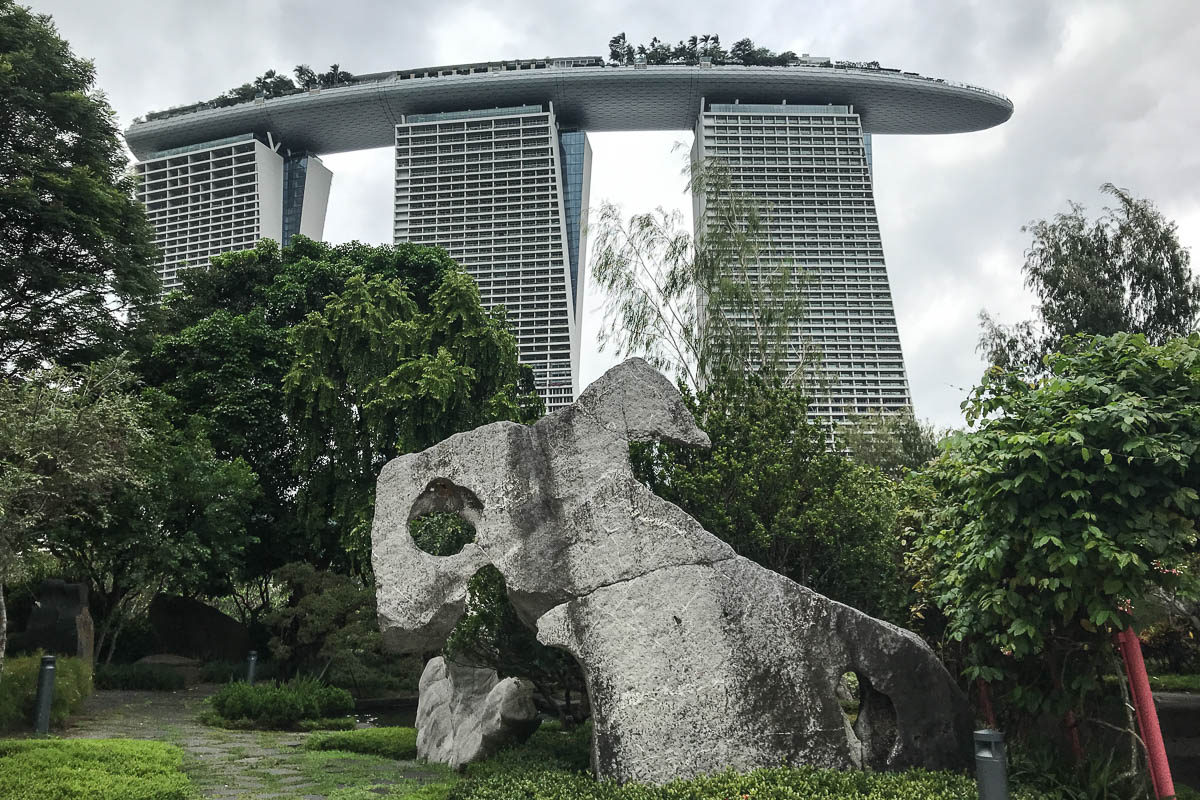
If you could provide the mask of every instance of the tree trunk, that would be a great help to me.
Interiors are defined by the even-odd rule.
[[[3,676],[4,660],[7,643],[7,614],[5,602],[3,582],[0,582],[0,676]]]
[[[105,665],[110,664],[117,645],[117,642],[129,615],[127,611],[122,611],[118,610],[120,614],[116,627],[109,644]],[[95,661],[99,663],[99,651],[95,656]]]

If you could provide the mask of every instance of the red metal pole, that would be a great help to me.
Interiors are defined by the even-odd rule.
[[[1116,637],[1121,651],[1142,738],[1147,751],[1150,774],[1156,796],[1160,800],[1167,800],[1176,796],[1168,762],[1139,641],[1133,629],[1129,627],[1120,632]]]

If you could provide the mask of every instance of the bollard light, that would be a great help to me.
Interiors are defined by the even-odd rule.
[[[248,656],[247,677],[247,683],[254,686],[257,660],[257,651],[250,651]]]
[[[1008,800],[1009,796],[1007,777],[1006,757],[1003,732],[995,730],[985,729],[974,732],[976,774],[978,788],[979,800]]]
[[[41,660],[35,700],[34,729],[35,733],[42,734],[48,734],[54,690],[56,668],[55,664],[56,658],[52,655],[44,655]]]

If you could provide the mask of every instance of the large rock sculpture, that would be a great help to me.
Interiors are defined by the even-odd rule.
[[[420,453],[403,456],[387,464],[379,477],[373,533],[373,557],[381,628],[386,645],[399,653],[437,649],[463,612],[469,578],[490,563],[502,572],[513,607],[544,643],[571,651],[584,670],[594,721],[593,764],[600,777],[658,782],[730,768],[744,770],[783,763],[845,768],[950,768],[964,765],[969,747],[969,724],[962,695],[930,649],[916,636],[816,593],[739,556],[676,506],[655,496],[632,476],[628,443],[660,439],[696,446],[709,446],[674,387],[645,362],[635,358],[610,370],[573,404],[530,426],[499,422],[456,435]],[[432,511],[455,511],[476,529],[476,540],[454,556],[440,557],[420,551],[408,532],[409,521]],[[835,690],[847,671],[858,675],[862,704],[853,727],[841,709]]]
[[[37,601],[31,610],[25,632],[19,637],[14,637],[13,649],[43,650],[47,653],[60,654],[77,657],[90,663],[93,659],[94,635],[94,625],[89,609],[89,595],[87,585],[80,583],[68,583],[58,579],[47,579],[40,585]]]
[[[160,593],[154,596],[149,606],[148,615],[159,652],[209,661],[243,662],[246,658],[250,645],[248,628],[241,623],[217,609],[191,598]]]
[[[506,745],[524,741],[538,727],[539,721],[530,685],[516,678],[499,679],[495,670],[455,664],[437,656],[427,663],[419,683],[419,700],[416,719],[418,757],[457,768],[490,755]]]

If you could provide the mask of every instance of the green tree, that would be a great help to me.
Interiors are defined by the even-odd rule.
[[[519,390],[521,379],[515,339],[507,329],[503,310],[484,311],[473,279],[457,269],[445,270],[422,306],[400,280],[379,276],[351,276],[341,294],[330,297],[323,311],[310,313],[290,334],[296,357],[285,381],[291,415],[299,429],[300,509],[311,529],[323,529],[336,538],[356,572],[369,570],[369,536],[375,481],[382,466],[397,455],[427,448],[452,434],[494,421],[517,419],[522,411]]]
[[[90,498],[104,512],[62,520],[45,530],[40,545],[56,557],[66,573],[90,584],[90,604],[97,624],[96,658],[111,661],[120,633],[133,611],[161,590],[187,595],[215,596],[229,592],[231,576],[242,561],[250,540],[244,523],[257,490],[256,478],[243,459],[219,459],[208,440],[206,422],[194,416],[178,429],[169,422],[162,406],[172,401],[159,393],[149,390],[143,397],[138,420],[147,436],[129,451],[132,479],[113,485],[106,496]]]
[[[835,432],[836,443],[857,463],[876,468],[894,479],[899,479],[907,472],[921,468],[938,455],[938,442],[942,437],[931,423],[917,419],[910,406],[897,413],[871,415],[852,418]]]
[[[417,337],[404,343],[412,360],[424,345],[432,358],[441,346],[481,370],[476,388],[505,369],[516,370],[514,350],[484,356],[503,324],[488,320],[473,351],[469,323],[482,319],[477,294],[467,297],[459,267],[441,249],[411,245],[374,247],[353,243],[334,247],[296,236],[288,248],[264,240],[254,250],[221,255],[209,269],[185,273],[183,290],[169,297],[164,307],[142,317],[139,368],[146,381],[176,400],[166,411],[177,426],[193,415],[210,421],[209,435],[217,454],[226,459],[244,458],[258,477],[260,493],[245,524],[254,541],[237,576],[239,582],[257,587],[244,595],[259,600],[245,609],[251,617],[270,602],[270,572],[286,563],[303,559],[322,567],[349,566],[342,549],[343,532],[361,525],[369,511],[358,503],[370,493],[379,454],[403,453],[398,447],[427,446],[433,437],[475,426],[485,413],[470,404],[490,402],[491,396],[452,393],[444,409],[437,404],[406,406],[421,413],[423,422],[383,418],[398,409],[388,391],[399,391],[399,365],[350,347],[399,347],[404,336]],[[295,370],[296,391],[319,391],[319,369],[342,369],[357,382],[319,397],[335,406],[307,407],[284,387],[284,378],[295,368],[298,355],[293,335],[299,326],[309,330],[306,368]],[[357,410],[337,408],[336,403],[371,392],[371,433],[363,440],[372,454],[364,455],[341,424]],[[399,306],[387,304],[402,293],[410,315],[403,320],[377,315],[355,327],[348,288],[352,282],[375,314],[392,314]],[[532,390],[527,371],[518,372],[521,404]],[[332,304],[323,333],[335,339],[322,342],[313,328]],[[335,441],[346,450],[323,451],[320,442]],[[352,485],[338,486],[337,480],[357,473]],[[422,328],[423,321],[438,321],[442,329]],[[405,442],[383,440],[404,433]],[[329,516],[336,507],[350,516]],[[419,391],[434,391],[427,381]],[[522,403],[520,413],[533,413]]]
[[[26,371],[53,362],[67,365],[84,363],[120,351],[127,312],[155,298],[159,285],[153,262],[155,250],[141,204],[133,198],[134,183],[111,110],[94,84],[95,72],[91,62],[76,57],[58,35],[50,19],[8,0],[0,0],[0,177],[0,372]]]
[[[59,368],[31,372],[25,379],[0,380],[0,668],[2,672],[7,627],[3,588],[17,557],[45,544],[46,531],[63,524],[84,520],[107,521],[112,508],[105,500],[123,485],[139,481],[142,477],[136,468],[134,454],[149,438],[142,422],[142,404],[129,392],[132,377],[120,361],[108,360],[75,373]]]
[[[711,384],[697,397],[685,391],[686,404],[713,443],[708,451],[658,444],[633,446],[632,455],[635,473],[658,495],[679,506],[742,555],[830,597],[877,616],[895,620],[906,620],[907,594],[903,591],[897,521],[898,501],[895,484],[874,468],[859,466],[828,449],[824,430],[807,419],[807,401],[799,389],[782,389],[756,377]]]
[[[1064,353],[1049,357],[1049,377],[1032,384],[993,367],[963,405],[972,430],[950,438],[943,453],[925,472],[939,498],[918,540],[915,558],[929,565],[926,590],[947,616],[949,637],[966,644],[967,676],[994,682],[1016,706],[1029,712],[1086,713],[1101,676],[1113,670],[1112,632],[1137,624],[1147,596],[1159,589],[1194,597],[1195,581],[1185,564],[1195,550],[1200,481],[1200,334],[1152,346],[1143,335],[1117,334],[1110,337],[1076,337],[1066,340]]]
[[[1025,285],[1037,295],[1036,318],[1009,326],[999,324],[985,312],[981,312],[982,331],[978,349],[995,365],[1029,375],[1045,375],[1044,357],[1059,351],[1065,338],[1077,334],[1142,333],[1154,345],[1194,331],[1200,308],[1200,280],[1191,275],[1189,251],[1179,243],[1176,224],[1165,219],[1150,201],[1133,197],[1129,192],[1106,182],[1100,189],[1118,200],[1117,208],[1107,208],[1095,221],[1087,220],[1083,206],[1071,202],[1069,212],[1057,214],[1053,219],[1036,221],[1022,229],[1033,234],[1033,241],[1024,258]]]

